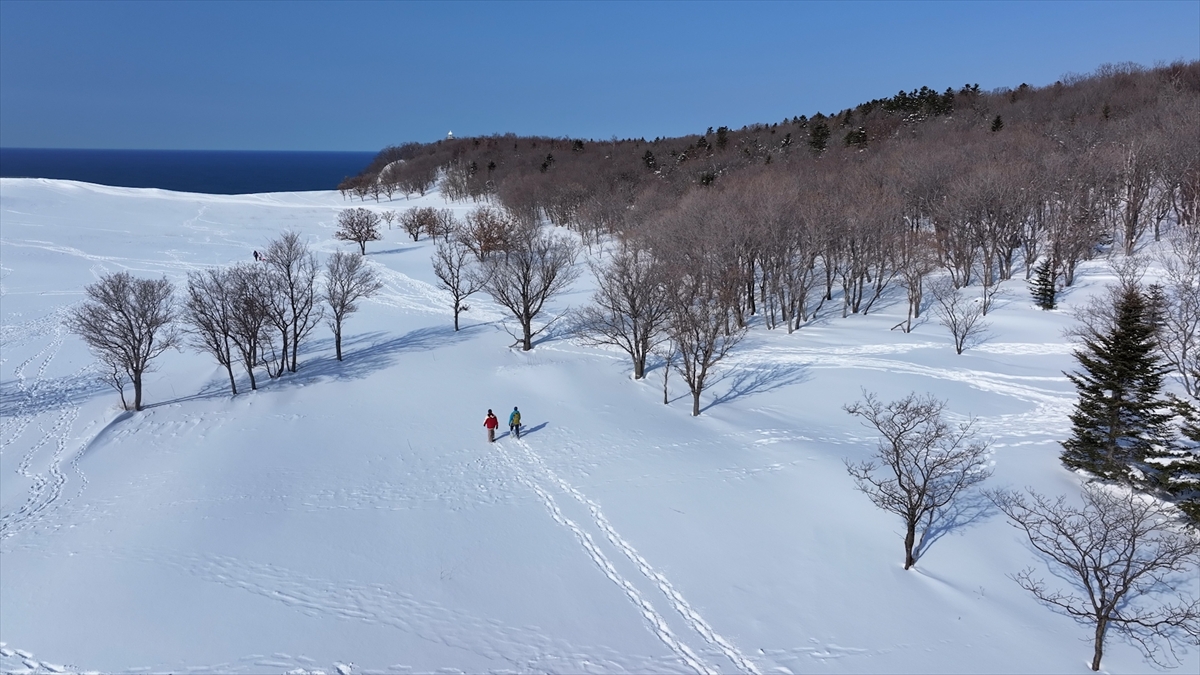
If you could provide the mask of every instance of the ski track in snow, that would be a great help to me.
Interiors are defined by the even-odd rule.
[[[622,576],[598,544],[595,538],[564,513],[549,490],[518,463],[517,459],[505,449],[506,441],[498,444],[499,452],[520,482],[536,494],[550,513],[555,522],[570,530],[593,562],[610,581],[617,585],[643,616],[654,634],[686,664],[699,673],[723,672],[700,660],[697,652],[706,651],[724,655],[738,671],[750,675],[760,675],[758,668],[727,640],[714,631],[663,575],[646,561],[627,540],[620,535],[604,515],[599,505],[556,474],[526,442],[517,440],[515,444],[530,467],[553,485],[586,508],[595,526],[609,543],[634,564],[637,570],[657,588],[690,629],[700,636],[711,650],[693,650],[673,633],[665,620],[632,582]]]
[[[700,661],[699,657],[686,645],[677,640],[664,619],[642,595],[635,586],[622,576],[588,533],[583,531],[574,521],[564,515],[553,497],[534,480],[527,475],[500,445],[500,451],[519,482],[537,494],[555,522],[571,530],[592,561],[608,579],[618,586],[648,623],[655,635],[685,664],[693,671],[702,675],[716,675],[717,671]]]
[[[890,354],[901,354],[915,350],[931,348],[946,349],[946,344],[925,343],[913,345],[896,345],[882,344],[828,347],[783,347],[764,345],[743,357],[732,362],[733,366],[759,364],[794,364],[813,369],[854,369],[879,371],[961,383],[981,391],[1012,398],[1032,404],[1034,409],[1025,413],[977,417],[977,430],[980,434],[1011,438],[1039,437],[1047,440],[1058,439],[1076,400],[1072,390],[1066,386],[1056,389],[1044,385],[1068,383],[1067,377],[1019,376],[967,368],[947,368],[924,365],[885,357]],[[990,353],[1001,354],[1056,355],[1070,353],[1071,346],[1062,344],[1000,343],[988,345]],[[995,444],[996,448],[1014,443]]]
[[[596,524],[611,543],[615,546],[633,563],[644,576],[655,584],[691,628],[713,647],[717,649],[732,661],[740,671],[749,675],[761,675],[757,667],[734,646],[713,630],[664,576],[644,559],[629,542],[620,535],[604,515],[599,505],[557,475],[532,449],[526,442],[518,440],[516,444],[523,449],[525,456],[561,489],[587,508]]]
[[[380,264],[373,264],[370,268],[375,271],[384,285],[382,289],[366,301],[380,304],[402,310],[435,314],[441,316],[453,316],[452,296],[446,291]],[[504,315],[485,302],[483,297],[473,297],[466,302],[471,307],[466,316],[474,321],[485,322],[501,319]]]
[[[35,322],[6,326],[0,343],[6,348],[49,336],[49,340],[41,349],[18,365],[13,372],[13,383],[5,387],[3,417],[0,427],[0,454],[17,450],[17,442],[27,436],[27,430],[34,426],[40,433],[36,438],[31,438],[15,471],[29,481],[29,493],[20,507],[0,515],[0,540],[8,539],[40,522],[75,497],[63,498],[68,478],[64,468],[70,446],[77,448],[68,463],[80,481],[80,494],[88,483],[77,462],[92,437],[86,435],[78,444],[72,443],[71,433],[81,411],[77,399],[91,391],[94,365],[89,364],[68,378],[48,378],[44,375],[63,345],[65,331],[60,311]],[[30,377],[25,370],[40,359],[37,369]],[[48,459],[44,458],[46,448],[53,448]]]
[[[183,278],[187,272],[209,267],[208,265],[187,262],[179,259],[178,254],[170,251],[163,252],[169,259],[165,260],[161,258],[149,259],[136,259],[114,256],[108,256],[90,253],[74,247],[41,240],[26,240],[20,241],[0,238],[0,245],[24,248],[34,248],[76,257],[95,263],[93,270],[108,274],[108,264],[119,267],[124,271],[135,273],[161,274],[168,273],[176,277]]]

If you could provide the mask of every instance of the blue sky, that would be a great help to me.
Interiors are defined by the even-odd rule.
[[[1200,60],[1200,0],[1169,2],[662,2],[409,3],[39,2],[0,0],[0,147],[312,150],[373,150],[407,141],[432,141],[452,130],[458,135],[505,133],[593,138],[673,136],[840,109],[923,85],[939,89],[977,82],[984,88],[1050,84],[1068,72],[1088,73],[1103,63]]]

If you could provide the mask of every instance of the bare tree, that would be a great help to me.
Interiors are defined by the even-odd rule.
[[[403,212],[399,217],[399,224],[414,241],[418,241],[421,234],[426,234],[432,238],[446,237],[454,230],[455,222],[453,212],[449,209],[438,209],[431,207],[416,207]]]
[[[679,355],[677,347],[669,338],[666,338],[655,347],[653,351],[662,361],[663,375],[662,387],[663,393],[663,405],[669,404],[669,375]]]
[[[992,471],[987,465],[988,443],[974,440],[973,421],[951,426],[942,416],[946,403],[929,395],[919,396],[914,393],[885,405],[872,394],[864,391],[865,400],[844,407],[848,413],[864,418],[864,425],[877,430],[881,436],[873,459],[856,463],[846,460],[846,468],[856,485],[877,507],[900,516],[905,522],[905,570],[910,568],[917,562],[914,552],[918,527],[928,529],[937,515],[968,490],[990,476]]]
[[[902,326],[905,333],[911,332],[913,320],[920,318],[924,301],[925,279],[936,266],[936,254],[929,234],[921,230],[918,225],[909,225],[900,241],[898,257],[899,273],[901,277],[901,285],[905,288],[908,308],[906,320],[896,327]]]
[[[422,216],[422,212],[427,209],[433,211],[432,207],[410,208],[399,215],[399,225],[415,242],[419,240],[419,237],[423,230]]]
[[[398,216],[397,212],[394,210],[387,210],[380,213],[382,220],[388,224],[388,230],[392,229],[392,225],[396,220]],[[389,198],[391,196],[389,193]]]
[[[190,272],[188,276],[187,294],[183,309],[183,319],[189,327],[187,331],[195,348],[210,354],[226,369],[233,395],[238,394],[233,369],[235,353],[232,336],[236,302],[230,270],[224,268],[210,268],[202,271]]]
[[[433,259],[433,269],[438,281],[438,286],[451,294],[453,302],[454,324],[455,331],[459,330],[459,314],[469,310],[469,306],[463,302],[468,298],[485,287],[487,278],[484,270],[471,265],[472,255],[468,247],[456,238],[448,238],[438,242]]]
[[[669,317],[670,306],[661,267],[653,258],[651,252],[632,248],[627,248],[615,254],[605,268],[592,267],[598,283],[591,304],[578,311],[575,317],[575,329],[584,341],[596,345],[613,345],[623,350],[632,360],[635,380],[644,378],[647,357],[665,337],[663,330]]]
[[[1121,163],[1118,175],[1118,186],[1117,199],[1120,206],[1120,226],[1125,255],[1130,255],[1134,253],[1138,239],[1144,233],[1148,222],[1142,217],[1151,196],[1156,170],[1155,164],[1158,159],[1153,150],[1143,138],[1134,138],[1120,145]],[[1125,138],[1139,134],[1140,129],[1130,129],[1124,134]]]
[[[728,296],[723,297],[719,289],[701,276],[689,275],[669,281],[673,291],[670,297],[670,314],[666,332],[677,348],[676,369],[687,384],[692,395],[692,416],[700,415],[700,398],[713,368],[738,344],[747,331],[745,327],[734,326],[734,315]]]
[[[577,246],[566,238],[549,234],[533,227],[511,242],[504,256],[490,256],[484,263],[486,279],[484,289],[495,301],[511,312],[521,328],[521,336],[514,335],[525,351],[532,349],[532,338],[547,327],[534,331],[531,324],[541,313],[547,301],[563,292],[580,274],[575,265]]]
[[[142,411],[143,387],[142,375],[152,369],[151,361],[168,349],[178,346],[180,336],[175,326],[176,312],[172,296],[174,286],[165,279],[154,280],[134,278],[128,271],[103,276],[98,282],[85,287],[86,301],[69,312],[67,326],[82,338],[114,374],[109,379],[119,391],[124,405],[123,385],[125,376],[134,386],[134,410]]]
[[[1029,490],[1028,497],[1014,492],[993,492],[992,500],[1018,530],[1023,531],[1052,574],[1067,584],[1068,588],[1050,588],[1030,567],[1011,577],[1040,602],[1090,628],[1093,634],[1092,670],[1099,670],[1109,628],[1133,642],[1150,659],[1161,666],[1168,665],[1164,648],[1173,658],[1176,640],[1200,646],[1200,601],[1185,591],[1195,588],[1196,568],[1200,561],[1200,539],[1192,532],[1180,531],[1170,506],[1149,497],[1124,490],[1088,484],[1082,490],[1083,507],[1069,505],[1063,497],[1053,499]]]
[[[372,211],[362,207],[355,208],[346,209],[339,213],[338,222],[339,229],[335,232],[334,237],[339,240],[356,242],[359,246],[361,255],[365,255],[365,246],[368,241],[378,241],[383,239],[379,230],[380,216]]]
[[[447,239],[456,229],[458,224],[452,210],[448,209],[443,209],[435,210],[431,209],[432,213],[430,213],[423,223],[423,231],[430,237],[436,240],[440,238]]]
[[[324,298],[330,309],[328,323],[335,335],[335,347],[337,360],[342,361],[342,325],[347,316],[357,311],[357,300],[369,297],[383,287],[374,270],[365,265],[363,257],[338,251],[327,260]]]
[[[982,320],[984,302],[977,303],[965,298],[962,292],[943,280],[932,284],[930,289],[935,301],[934,313],[938,316],[940,324],[949,330],[953,338],[957,355],[961,354],[967,347],[976,344],[986,337],[990,324]]]
[[[242,263],[228,269],[228,290],[232,300],[232,310],[230,316],[230,338],[249,379],[251,390],[258,389],[254,369],[261,363],[266,363],[269,374],[278,375],[285,367],[282,361],[276,365],[277,371],[272,371],[272,359],[266,359],[268,351],[274,352],[274,345],[270,332],[275,317],[279,316],[276,299],[280,297],[276,276],[271,270],[258,264]],[[285,353],[288,332],[283,330]]]
[[[102,376],[99,379],[110,386],[119,393],[121,401],[121,406],[123,410],[128,410],[129,408],[124,392],[124,386],[128,383],[129,378],[120,365],[106,358],[101,357],[101,361],[105,366]]]
[[[316,281],[319,269],[316,257],[297,233],[285,232],[277,239],[270,241],[267,247],[267,261],[273,277],[275,311],[273,320],[283,335],[283,358],[286,363],[290,347],[290,362],[287,369],[296,373],[299,344],[317,324],[321,317],[321,308],[317,302]]]
[[[1200,234],[1192,228],[1179,228],[1173,232],[1169,238],[1172,250],[1161,257],[1166,276],[1165,292],[1166,306],[1162,308],[1159,339],[1160,346],[1188,395],[1200,399]]]
[[[468,213],[463,226],[457,235],[461,242],[468,247],[480,262],[494,253],[506,251],[514,239],[520,237],[523,229],[514,215],[505,209],[500,209],[485,205],[477,208]]]

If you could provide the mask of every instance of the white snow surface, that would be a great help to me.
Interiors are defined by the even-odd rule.
[[[1087,264],[1058,312],[1034,309],[1022,279],[1009,281],[988,342],[957,356],[944,329],[927,319],[909,335],[892,329],[906,310],[898,292],[867,316],[841,317],[835,305],[794,335],[757,325],[718,372],[696,419],[681,380],[671,379],[671,404],[663,406],[660,367],[637,383],[624,356],[551,333],[527,353],[513,347],[499,307],[477,295],[454,333],[448,296],[433,284],[430,241],[412,242],[397,228],[367,250],[386,287],[346,323],[345,362],[335,360],[329,329],[319,326],[301,355],[299,372],[231,397],[224,372],[206,354],[169,351],[147,379],[145,412],[120,412],[115,392],[98,383],[96,359],[63,325],[64,313],[101,274],[125,270],[182,284],[188,271],[245,260],[283,230],[299,231],[321,256],[355,246],[332,239],[338,210],[354,205],[335,192],[221,196],[29,179],[0,182],[0,670],[5,672],[444,673],[1085,673],[1091,652],[1086,629],[1036,603],[1008,576],[1040,561],[1018,533],[980,499],[930,538],[915,569],[903,571],[901,523],[857,493],[843,463],[872,453],[875,435],[842,409],[868,389],[887,401],[914,391],[946,398],[952,419],[977,418],[981,434],[993,441],[994,487],[1031,487],[1049,494],[1077,494],[1080,480],[1057,461],[1075,394],[1062,372],[1075,365],[1061,331],[1073,322],[1068,312],[1112,279],[1103,260]],[[521,407],[527,434],[487,444],[481,421],[489,407],[504,419],[515,404]],[[1108,672],[1155,672],[1137,650],[1113,635],[1103,663]],[[433,196],[367,205],[371,209],[447,206],[462,214],[472,207]],[[551,310],[586,303],[594,281],[585,275]],[[1180,672],[1200,672],[1196,650],[1183,650]]]

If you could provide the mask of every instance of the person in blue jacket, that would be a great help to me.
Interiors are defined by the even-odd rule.
[[[509,418],[509,423],[510,431],[518,440],[520,437],[521,415],[517,407],[515,406]]]

